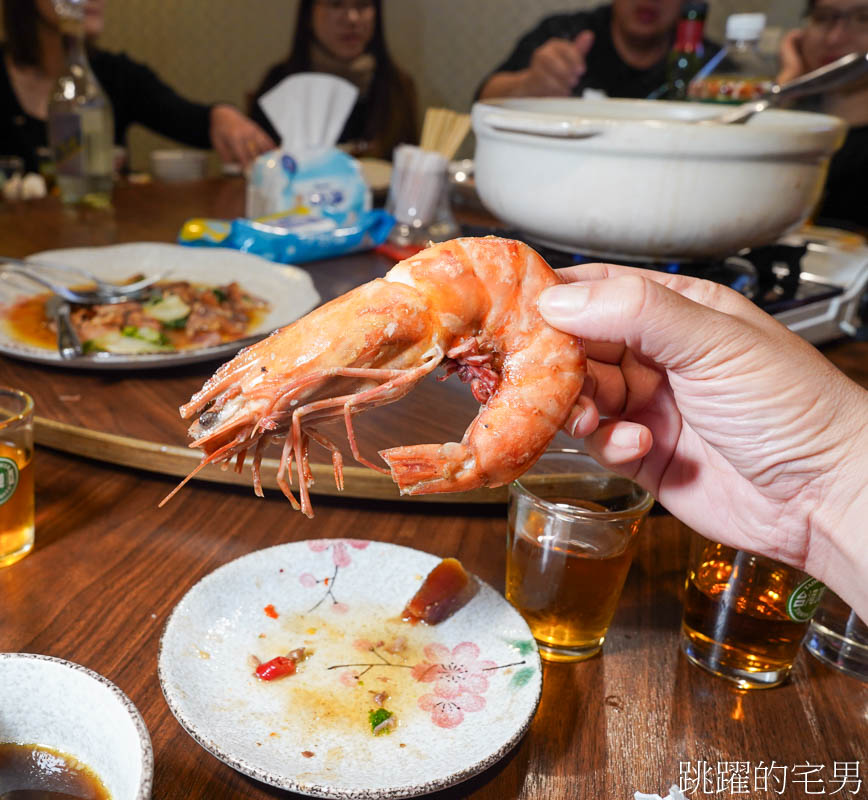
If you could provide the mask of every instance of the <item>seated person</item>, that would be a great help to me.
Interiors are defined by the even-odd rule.
[[[274,148],[274,143],[264,131],[231,105],[208,105],[191,102],[179,96],[150,69],[124,56],[89,46],[88,55],[91,67],[112,105],[116,144],[124,146],[129,125],[139,123],[156,132],[194,147],[215,149],[223,161],[247,164],[259,153]],[[27,171],[37,171],[37,149],[47,145],[47,117],[49,102],[56,82],[65,69],[65,54],[58,16],[51,0],[3,0],[3,16],[7,42],[0,46],[0,152],[23,157]],[[87,0],[84,24],[86,34],[90,40],[104,30],[104,0]]]
[[[666,59],[672,46],[683,0],[661,0],[653,4],[644,0],[613,0],[612,4],[585,11],[554,15],[544,19],[519,41],[512,53],[484,82],[478,92],[479,99],[510,96],[581,96],[586,89],[598,90],[612,97],[646,98],[666,84]],[[720,48],[705,40],[705,54],[710,56]]]
[[[823,198],[815,216],[817,223],[855,228],[868,234],[868,78],[816,98],[808,98],[799,106],[837,116],[848,122],[850,127],[844,144],[831,161]],[[803,28],[788,33],[781,42],[781,68],[778,81],[783,82],[820,67],[851,52],[865,52],[868,48],[868,4],[862,0],[810,0]]]
[[[389,53],[383,33],[381,0],[301,0],[296,21],[293,43],[288,57],[270,69],[255,92],[250,112],[253,119],[276,139],[277,135],[257,101],[259,97],[289,75],[302,72],[319,72],[332,74],[350,81],[359,89],[359,97],[339,139],[353,155],[390,159],[396,144],[417,142],[416,95],[412,79],[396,66]]]

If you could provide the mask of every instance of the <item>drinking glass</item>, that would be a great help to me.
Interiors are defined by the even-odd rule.
[[[548,661],[580,661],[591,657],[601,650],[633,556],[637,533],[654,500],[651,494],[632,481],[606,470],[586,454],[573,450],[549,450],[525,474],[510,485],[507,542],[506,598],[525,618],[539,646],[541,656]]]
[[[835,594],[828,589],[811,622],[804,644],[807,650],[819,659],[849,675],[868,682],[868,626]]]
[[[781,684],[789,675],[809,622],[820,602],[825,587],[821,582],[801,571],[768,558],[712,542],[696,534],[692,543],[686,584],[682,628],[682,648],[691,662],[746,689],[771,687]]]
[[[0,567],[9,566],[29,554],[34,542],[34,501],[33,454],[33,400],[27,393],[12,388],[0,387]]]

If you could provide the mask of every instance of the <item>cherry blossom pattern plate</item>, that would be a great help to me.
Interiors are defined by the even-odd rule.
[[[321,539],[281,545],[249,554],[217,569],[194,586],[170,614],[161,640],[157,671],[167,703],[180,724],[206,750],[240,772],[271,785],[319,798],[396,798],[416,796],[456,784],[490,767],[511,750],[527,730],[539,702],[542,682],[539,654],[526,623],[498,592],[475,578],[476,594],[460,609],[437,626],[411,625],[400,620],[401,610],[440,558],[410,548],[358,539]],[[265,662],[303,646],[306,654],[295,675],[264,682],[254,675],[256,660]],[[393,714],[394,727],[374,735],[370,715],[382,707]]]

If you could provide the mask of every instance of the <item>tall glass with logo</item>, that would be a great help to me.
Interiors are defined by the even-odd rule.
[[[25,557],[33,547],[34,539],[33,415],[33,401],[28,394],[12,388],[0,387],[0,567],[5,567]]]
[[[777,686],[788,678],[811,618],[819,605],[825,588],[820,581],[801,571],[768,558],[708,541],[696,534],[692,544],[686,582],[682,631],[682,648],[691,662],[746,689]]]

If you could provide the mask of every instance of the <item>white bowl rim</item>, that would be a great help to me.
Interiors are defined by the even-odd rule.
[[[150,800],[153,788],[154,758],[151,739],[143,718],[137,707],[120,688],[106,677],[78,663],[57,657],[42,654],[30,653],[0,652],[0,661],[28,660],[50,662],[80,672],[107,688],[127,711],[136,729],[139,741],[139,750],[142,779],[134,800]]]
[[[526,116],[530,118],[557,119],[571,122],[584,121],[614,126],[637,125],[656,127],[673,125],[678,127],[693,126],[696,120],[713,118],[731,106],[719,106],[707,103],[625,98],[537,97],[503,97],[476,101],[472,106],[480,112],[488,109],[507,113],[511,116]],[[757,131],[761,127],[763,131],[778,127],[771,122],[783,122],[780,127],[823,131],[834,130],[846,124],[838,117],[818,112],[777,108],[771,108],[756,116],[756,120],[764,122],[761,126],[755,125],[702,126],[694,129],[700,133],[724,129]],[[655,112],[633,117],[606,113],[606,107],[613,109]],[[558,105],[564,108],[554,110]]]

